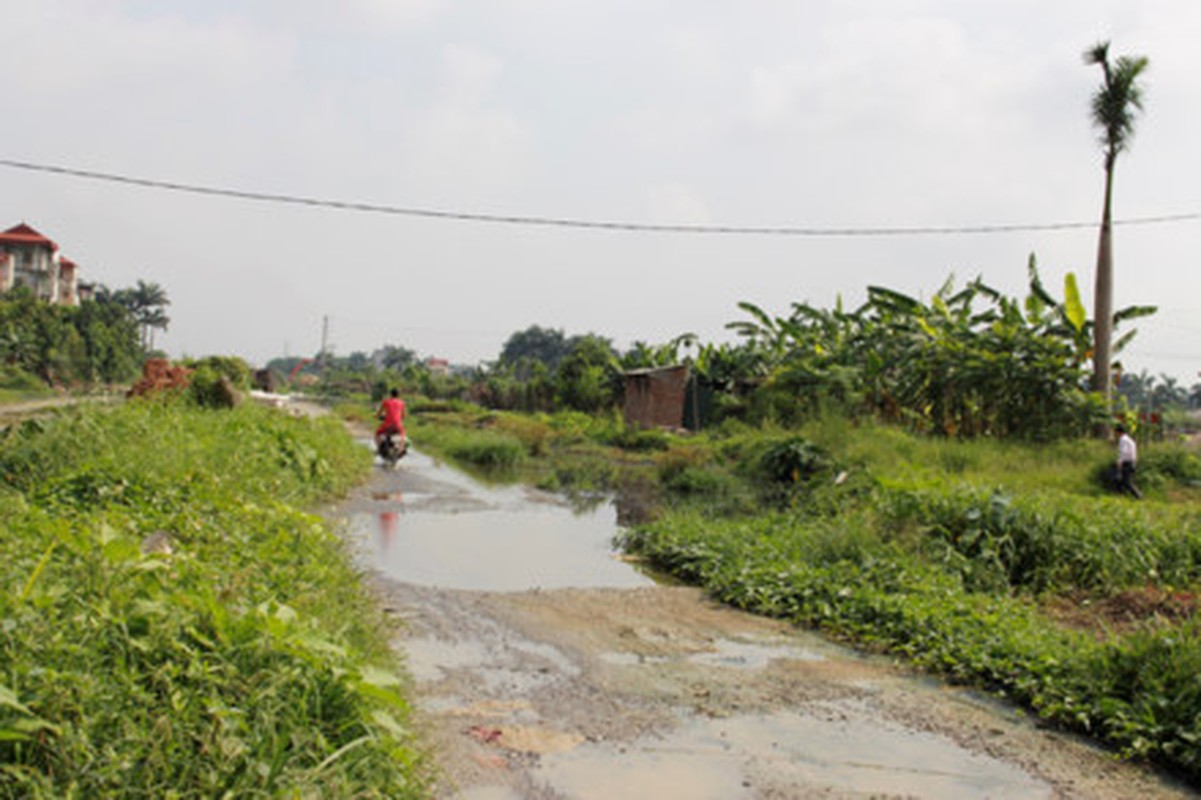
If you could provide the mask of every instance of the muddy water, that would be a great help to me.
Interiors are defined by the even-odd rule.
[[[612,550],[615,510],[605,502],[580,513],[545,494],[518,487],[489,487],[412,450],[396,472],[379,470],[370,486],[337,511],[362,565],[371,571],[386,609],[405,622],[396,642],[414,678],[423,731],[442,770],[435,796],[460,800],[656,798],[926,798],[1181,797],[1192,796],[1082,743],[1037,730],[1016,713],[967,694],[901,675],[891,664],[864,657],[801,630],[717,606],[692,588],[659,585]]]
[[[631,587],[648,585],[653,581],[619,560],[612,544],[617,528],[615,507],[608,501],[577,512],[551,496],[522,487],[489,487],[418,452],[411,452],[389,486],[375,490],[370,505],[351,514],[349,522],[354,540],[360,544],[364,561],[389,579],[417,585],[484,591],[511,591],[576,587]]]

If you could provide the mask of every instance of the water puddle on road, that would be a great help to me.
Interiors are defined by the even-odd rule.
[[[617,557],[612,540],[619,531],[614,504],[606,501],[589,510],[575,511],[553,495],[519,486],[487,486],[412,449],[397,472],[387,476],[367,500],[360,501],[348,516],[348,533],[363,564],[396,581],[421,586],[480,591],[512,591],[566,588],[628,588],[652,585],[654,581]]]
[[[799,646],[794,641],[776,640],[759,642],[728,639],[720,639],[711,643],[710,648],[688,655],[685,660],[697,664],[710,666],[752,670],[765,668],[772,661],[784,659],[798,661],[823,661],[827,656],[812,648]],[[627,666],[669,663],[672,657],[625,652],[600,653],[600,660],[614,665]]]
[[[984,755],[974,754],[941,737],[904,728],[868,718],[866,709],[852,703],[832,704],[820,715],[784,713],[695,720],[660,738],[649,738],[626,744],[600,744],[542,758],[537,778],[560,794],[579,800],[625,797],[669,797],[696,800],[729,800],[766,796],[797,796],[791,793],[820,787],[832,796],[912,796],[932,800],[968,798],[1048,798],[1053,794],[1050,788],[1019,769]]]
[[[392,601],[410,627],[404,646],[423,710],[439,719],[460,762],[448,768],[463,781],[436,795],[457,800],[503,800],[558,797],[580,800],[639,797],[729,800],[797,796],[963,798],[1047,798],[1052,788],[1017,767],[930,733],[890,721],[855,689],[856,675],[871,674],[834,646],[808,634],[788,635],[759,623],[719,624],[707,607],[668,604],[675,588],[610,591],[655,586],[654,580],[617,556],[612,541],[619,528],[614,505],[607,502],[576,512],[554,496],[517,486],[489,486],[411,449],[397,471],[378,473],[369,493],[347,503],[339,512],[360,564],[394,583]],[[505,604],[492,592],[523,593],[536,589],[595,589],[604,609],[573,605],[575,593],[535,592],[509,606],[509,613],[541,613],[573,633],[593,631],[599,644],[591,662],[581,646],[512,625],[496,608]],[[852,663],[843,687],[817,698],[806,686],[838,671],[818,668],[816,664]],[[745,695],[757,704],[722,703],[753,684]],[[657,599],[662,608],[639,608],[640,597]],[[706,697],[703,710],[680,697]],[[675,680],[699,693],[678,693]],[[775,696],[811,699],[775,703]],[[622,604],[635,604],[632,622]]]

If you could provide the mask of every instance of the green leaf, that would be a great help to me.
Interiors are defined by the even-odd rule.
[[[378,687],[395,687],[401,685],[401,679],[393,672],[370,666],[363,669],[361,675],[361,680],[367,684]]]
[[[1030,281],[1029,286],[1032,298],[1047,306],[1055,306],[1056,302],[1045,289],[1041,281],[1037,268],[1037,260],[1035,254],[1031,253],[1028,262],[1028,273]]]
[[[1158,306],[1131,306],[1120,310],[1114,314],[1114,322],[1116,323],[1153,315],[1158,312]]]
[[[18,701],[16,693],[6,686],[0,684],[0,706],[10,708],[24,714],[31,714],[32,712],[25,706]]]
[[[944,317],[949,320],[951,316],[949,307],[940,295],[935,295],[932,299],[931,304],[932,308]]]
[[[1087,314],[1081,300],[1074,273],[1069,272],[1065,275],[1064,302],[1065,317],[1077,333],[1082,330],[1087,319]]]

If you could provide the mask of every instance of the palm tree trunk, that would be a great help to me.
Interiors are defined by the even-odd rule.
[[[1107,156],[1104,207],[1098,245],[1095,281],[1094,336],[1094,363],[1093,390],[1102,394],[1108,406],[1111,390],[1111,346],[1113,319],[1113,277],[1112,222],[1111,214],[1114,158]]]

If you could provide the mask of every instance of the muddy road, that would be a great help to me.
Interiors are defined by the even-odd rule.
[[[609,503],[576,512],[551,496],[518,487],[488,488],[413,451],[396,472],[377,471],[371,483],[334,511],[387,610],[402,620],[395,643],[414,676],[419,722],[441,768],[436,797],[464,800],[635,798],[706,800],[789,798],[1175,798],[1197,796],[1074,738],[1041,730],[1014,711],[973,693],[914,677],[884,659],[863,656],[802,630],[716,605],[691,588],[659,583],[610,549],[617,516]]]

